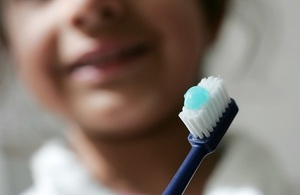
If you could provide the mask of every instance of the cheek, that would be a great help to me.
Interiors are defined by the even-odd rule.
[[[59,101],[57,95],[58,88],[55,85],[57,77],[52,72],[56,65],[56,35],[54,22],[44,20],[45,16],[33,15],[31,16],[25,17],[20,16],[14,21],[10,27],[10,40],[12,52],[16,61],[17,69],[19,75],[24,83],[33,93],[36,98],[43,104],[51,108],[58,108]]]
[[[170,60],[174,63],[180,65],[185,68],[192,67],[190,68],[195,68],[194,65],[198,65],[201,58],[208,45],[208,30],[204,23],[202,15],[200,15],[199,10],[194,7],[190,7],[189,9],[187,8],[176,14],[177,13],[173,14],[178,17],[174,17],[170,16],[168,21],[165,22],[169,25],[162,29],[166,37],[165,48],[166,53]]]
[[[163,63],[167,65],[168,73],[166,74],[170,76],[170,80],[174,81],[174,78],[181,78],[179,80],[183,81],[191,79],[191,75],[194,81],[197,74],[199,63],[210,42],[209,29],[205,23],[204,16],[199,5],[196,1],[186,1],[172,0],[174,1],[164,0],[159,2],[154,0],[147,10],[143,13],[149,24],[159,34],[161,41],[161,47],[165,62]],[[154,13],[153,10],[157,10]]]

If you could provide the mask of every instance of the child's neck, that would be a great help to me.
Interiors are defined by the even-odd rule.
[[[188,132],[180,120],[176,120],[172,125],[159,131],[155,130],[157,132],[135,140],[119,142],[100,142],[90,138],[82,131],[72,131],[70,138],[71,144],[78,154],[84,165],[88,168],[95,178],[112,189],[130,194],[161,194],[161,193],[175,173],[190,149],[187,139]],[[202,166],[206,173],[202,172],[201,175],[195,176],[190,186],[191,194],[196,191],[200,192],[207,177],[211,169],[204,163]],[[215,165],[209,161],[208,165]],[[192,184],[197,182],[197,186]]]

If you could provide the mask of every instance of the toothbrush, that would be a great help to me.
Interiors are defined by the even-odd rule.
[[[190,151],[175,175],[163,193],[163,195],[178,195],[183,194],[189,183],[205,156],[211,153],[215,150],[232,122],[238,111],[238,107],[233,99],[229,97],[225,88],[222,78],[210,76],[210,77],[202,79],[198,85],[190,88],[186,93],[184,97],[185,98],[184,105],[181,113],[180,111],[179,116],[190,132],[188,139],[192,147]]]

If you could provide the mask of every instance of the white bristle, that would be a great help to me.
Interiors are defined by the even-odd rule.
[[[183,106],[182,112],[179,113],[179,116],[194,137],[199,137],[201,140],[205,137],[209,137],[211,132],[213,132],[214,128],[219,120],[222,116],[228,106],[230,102],[230,98],[225,88],[223,79],[216,77],[210,76],[210,77],[202,79],[198,85],[202,87],[208,91],[210,96],[208,102],[204,106],[197,110],[190,110],[184,107]]]

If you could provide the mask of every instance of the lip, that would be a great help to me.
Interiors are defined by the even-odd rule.
[[[133,62],[135,61],[143,56],[148,53],[151,47],[149,43],[144,41],[137,42],[130,42],[125,44],[120,42],[114,43],[105,43],[100,44],[92,49],[82,53],[74,62],[67,65],[65,70],[67,74],[77,81],[84,82],[93,83],[97,83],[97,84],[114,79],[116,79],[126,72],[130,71],[135,63]]]

